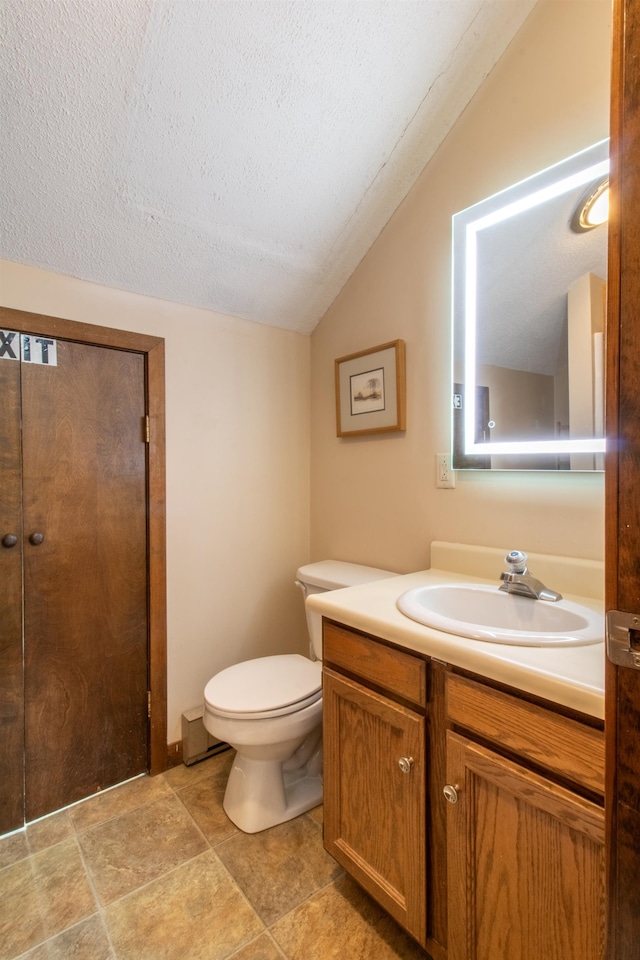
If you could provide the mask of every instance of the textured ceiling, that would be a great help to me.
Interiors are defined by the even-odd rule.
[[[351,2],[313,0],[2,0],[2,137],[1,256],[129,291],[199,306],[306,333],[315,326],[535,4],[535,0],[355,0]]]

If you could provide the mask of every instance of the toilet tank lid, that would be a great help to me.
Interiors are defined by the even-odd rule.
[[[297,569],[297,579],[304,583],[325,588],[329,590],[357,585],[397,576],[397,573],[364,565],[335,560],[326,560],[303,565]]]

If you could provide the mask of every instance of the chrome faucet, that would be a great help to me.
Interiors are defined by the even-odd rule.
[[[505,556],[505,561],[508,565],[508,569],[502,573],[500,578],[503,582],[499,589],[504,592],[529,598],[555,602],[563,599],[561,594],[548,588],[544,584],[529,573],[527,567],[527,555],[521,551],[513,550]]]

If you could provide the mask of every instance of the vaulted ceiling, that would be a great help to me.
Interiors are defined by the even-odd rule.
[[[0,200],[2,257],[129,291],[193,305],[304,333],[311,332],[534,6],[532,0],[2,0],[2,190]]]

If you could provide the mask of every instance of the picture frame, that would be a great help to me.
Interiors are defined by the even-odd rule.
[[[399,339],[335,359],[336,423],[338,437],[362,436],[406,430],[406,397],[405,342]]]

